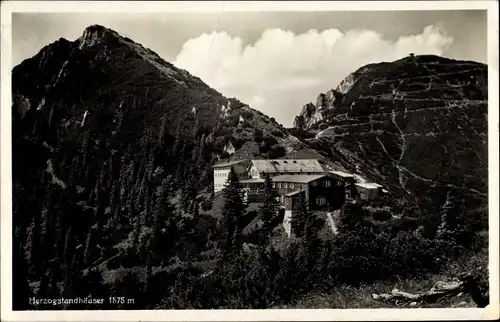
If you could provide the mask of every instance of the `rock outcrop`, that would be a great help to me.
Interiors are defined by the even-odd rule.
[[[299,115],[295,117],[294,124],[294,128],[305,130],[310,129],[314,125],[325,119],[327,117],[332,113],[336,102],[342,97],[342,93],[337,90],[332,89],[324,93],[319,94],[316,101],[316,104],[310,103],[306,104],[302,109]]]
[[[388,63],[373,64],[362,67],[347,77],[337,89],[340,98],[336,99],[319,121],[311,114],[301,113],[302,123],[317,132],[316,141],[332,150],[334,155],[344,163],[345,167],[355,172],[357,168],[364,176],[382,184],[391,192],[409,201],[418,202],[423,205],[435,206],[442,203],[446,191],[451,190],[464,198],[470,207],[486,208],[487,182],[487,123],[488,119],[487,84],[487,66],[476,62],[452,60],[436,56],[415,56]]]

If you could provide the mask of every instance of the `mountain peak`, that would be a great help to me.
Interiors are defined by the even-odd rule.
[[[93,25],[91,25],[86,28],[85,27],[84,33],[85,31],[92,32],[99,32],[112,31],[112,30],[108,28],[101,25],[95,24]]]
[[[78,39],[79,43],[79,48],[81,49],[87,47],[91,47],[98,43],[102,42],[106,38],[112,36],[119,37],[118,33],[112,30],[101,25],[94,24],[90,26],[85,29],[82,36]]]

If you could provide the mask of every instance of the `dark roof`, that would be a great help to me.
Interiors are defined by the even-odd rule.
[[[277,182],[283,182],[302,183],[306,183],[311,182],[326,176],[325,174],[322,174],[318,175],[283,175],[277,176],[272,178],[272,181]]]
[[[212,167],[214,168],[227,167],[238,164],[243,162],[247,162],[249,160],[238,160],[236,161],[232,161],[224,163],[217,164]]]
[[[253,164],[259,172],[266,172],[270,173],[281,172],[294,172],[299,173],[306,172],[323,173],[324,169],[317,160],[313,159],[277,159],[273,160],[252,160]]]
[[[329,173],[345,178],[354,178],[354,175],[352,174],[337,170],[331,170],[333,171],[329,171]]]

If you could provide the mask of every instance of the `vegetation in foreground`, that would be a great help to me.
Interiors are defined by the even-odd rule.
[[[32,262],[31,268],[32,290],[26,284],[24,296],[33,291],[38,297],[70,296],[88,296],[107,299],[111,296],[133,298],[135,302],[121,305],[105,303],[100,309],[208,309],[267,308],[284,306],[303,307],[376,307],[382,305],[366,299],[367,292],[381,290],[399,281],[416,281],[425,276],[445,274],[450,264],[458,262],[472,252],[479,252],[485,248],[485,237],[478,233],[485,227],[479,218],[470,217],[460,202],[450,193],[437,219],[433,222],[427,218],[423,221],[389,221],[394,217],[389,210],[367,202],[351,202],[344,205],[338,219],[340,234],[320,237],[321,227],[303,207],[297,212],[297,220],[293,225],[299,236],[289,239],[283,236],[282,228],[276,224],[276,205],[271,202],[264,204],[257,214],[263,224],[248,235],[243,233],[246,208],[236,174],[232,171],[229,176],[229,183],[223,191],[222,217],[203,233],[195,221],[202,217],[196,207],[184,212],[181,200],[180,209],[173,206],[168,180],[164,180],[155,193],[156,203],[151,206],[151,217],[144,211],[130,226],[130,232],[121,243],[112,247],[117,252],[103,262],[103,250],[98,254],[99,247],[112,237],[115,226],[103,224],[92,227],[80,262],[75,252],[71,264],[79,263],[79,270],[71,271],[64,268],[60,272],[45,261],[45,267]],[[49,223],[42,220],[39,231],[33,226],[28,237],[40,236],[42,241],[49,240],[44,229]],[[487,267],[483,266],[475,271],[481,278],[481,286],[487,288]],[[68,309],[85,309],[85,305],[64,307]],[[264,194],[272,195],[272,186],[268,186]]]

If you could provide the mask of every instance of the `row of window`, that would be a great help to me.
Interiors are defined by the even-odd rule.
[[[331,187],[331,182],[330,180],[326,180],[324,181],[323,182],[323,186],[326,187]],[[314,181],[310,184],[313,186],[317,186],[318,184],[318,182],[316,181]]]
[[[323,182],[323,186],[326,187],[331,187],[332,183],[330,180],[326,180],[324,181]],[[310,184],[313,186],[317,186],[318,184],[318,182],[316,181],[314,181]],[[340,181],[336,181],[336,185],[338,186],[342,186],[342,182]]]
[[[277,183],[273,183],[273,188],[289,188],[293,189],[295,187],[293,183],[289,183],[285,182],[283,183],[279,182]]]
[[[326,198],[324,196],[320,196],[316,198],[316,204],[319,205],[325,205],[326,203]],[[280,196],[282,197],[276,197],[276,200],[279,201],[284,202],[284,196]]]
[[[219,172],[215,172],[215,174],[213,174],[217,177],[221,177],[220,176],[226,177],[228,176],[228,172],[222,172],[224,173]]]
[[[273,188],[279,188],[277,189],[284,188],[290,188],[292,189],[296,186],[292,183],[283,182],[283,183],[280,182],[276,183],[273,183]],[[326,180],[324,181],[323,182],[323,186],[326,187],[331,187],[332,183],[330,180]],[[318,181],[314,181],[310,184],[313,186],[318,186]],[[342,182],[338,181],[335,183],[339,186],[343,185],[342,184]]]

